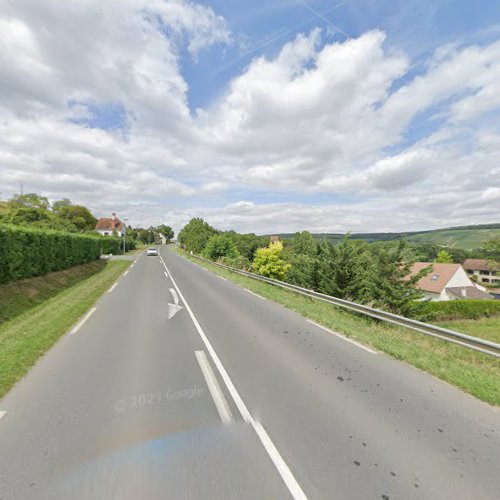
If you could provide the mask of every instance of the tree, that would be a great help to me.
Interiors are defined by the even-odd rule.
[[[59,205],[56,210],[57,210],[56,215],[60,218],[75,226],[80,231],[90,231],[94,230],[97,222],[97,220],[92,214],[89,209],[84,206],[78,205],[67,204],[63,205]]]
[[[317,251],[317,244],[312,235],[309,231],[296,232],[291,243],[291,247],[294,253],[298,255],[305,255],[311,257],[315,256]]]
[[[64,198],[64,199],[56,201],[52,204],[52,208],[53,212],[57,214],[58,213],[65,208],[72,205],[72,203],[68,198]]]
[[[279,280],[284,280],[291,265],[285,262],[282,257],[283,251],[283,243],[279,242],[271,242],[268,247],[257,249],[254,261],[252,267],[260,275]]]
[[[396,248],[388,249],[380,249],[376,254],[375,265],[372,269],[371,275],[369,281],[371,283],[369,296],[371,304],[374,306],[396,314],[401,314],[405,316],[413,316],[416,311],[415,305],[415,301],[423,297],[423,293],[416,288],[416,284],[422,277],[426,275],[432,270],[432,266],[428,266],[415,275],[410,277],[411,269],[411,261],[406,260],[405,256],[405,252],[407,245],[404,240],[401,240]]]
[[[224,257],[231,259],[235,259],[240,255],[236,245],[230,235],[223,234],[211,236],[207,242],[202,253],[205,258],[216,261]]]
[[[48,199],[35,193],[28,193],[21,195],[16,195],[8,202],[9,208],[14,209],[26,207],[27,208],[33,208],[45,210],[48,210],[50,206]]]
[[[168,244],[174,237],[174,233],[173,229],[169,226],[162,224],[156,228],[158,232],[162,234],[166,239]]]
[[[328,242],[324,242],[321,246],[321,256],[319,266],[319,291],[332,296],[361,303],[366,302],[370,299],[371,278],[374,272],[374,260],[372,254],[368,251],[368,243],[358,240],[354,241],[350,239],[350,235],[346,235],[342,242],[336,246]]]
[[[442,250],[438,252],[435,262],[440,263],[453,263],[453,259],[449,252],[448,252],[444,249],[442,249]]]
[[[269,241],[267,237],[258,236],[252,233],[246,234],[240,234],[233,231],[227,231],[225,234],[229,235],[232,238],[236,245],[240,254],[251,262],[254,258],[256,250],[261,247],[266,246]]]
[[[499,259],[500,261],[500,235],[494,237],[490,239],[486,242],[483,245],[489,256],[493,259]]]
[[[308,255],[300,254],[292,254],[288,257],[288,261],[291,266],[286,277],[286,281],[295,285],[310,289],[317,289],[317,282],[316,273],[318,262],[316,256],[313,257]]]
[[[188,250],[198,254],[202,252],[209,238],[219,232],[217,231],[201,218],[193,218],[187,225],[182,228],[178,235],[178,239],[181,245],[185,247]]]

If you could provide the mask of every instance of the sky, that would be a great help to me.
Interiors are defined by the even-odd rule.
[[[217,228],[264,234],[309,230],[315,232],[348,232],[404,231],[500,221],[500,2],[493,0],[255,0],[251,2],[218,0],[200,2],[181,0],[0,0],[0,199],[7,199],[21,191],[39,193],[53,201],[65,197],[89,207],[97,217],[116,213],[134,226],[168,224],[177,231],[193,217],[202,217]]]

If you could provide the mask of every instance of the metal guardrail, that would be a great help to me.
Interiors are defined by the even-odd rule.
[[[286,289],[293,291],[300,294],[324,301],[349,310],[374,318],[400,326],[468,348],[500,359],[500,344],[464,334],[444,328],[408,318],[364,305],[334,297],[317,292],[281,281],[265,277],[208,260],[193,254],[190,256],[197,259],[230,271],[239,274]]]

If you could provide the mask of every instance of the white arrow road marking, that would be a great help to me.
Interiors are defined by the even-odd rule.
[[[173,298],[174,304],[169,303],[168,306],[168,319],[172,319],[183,307],[179,305],[179,298],[175,289],[171,288],[169,289],[171,293]]]

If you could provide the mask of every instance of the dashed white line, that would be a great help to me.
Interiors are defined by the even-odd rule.
[[[115,283],[114,283],[110,289],[109,288],[108,293],[111,293],[115,288],[118,284],[118,282],[117,282]]]
[[[373,354],[377,354],[377,351],[373,350],[366,346],[343,335],[339,333],[333,331],[309,319],[307,321],[312,324],[321,329],[340,338],[357,346]]]
[[[93,307],[92,309],[88,311],[85,315],[75,326],[69,333],[69,335],[72,335],[76,333],[90,317],[96,310],[96,307]]]
[[[220,275],[217,275],[218,277],[225,281],[228,281],[228,279]]]
[[[258,294],[250,290],[245,288],[244,290],[253,295],[257,297],[262,300],[268,300]]]
[[[254,420],[234,385],[207,337],[196,318],[170,272],[164,262],[162,263],[169,274],[172,282],[187,310],[219,373],[245,422],[250,423],[258,436],[261,442],[293,498],[297,500],[308,500],[301,487],[293,475],[288,466],[273,443],[270,437],[260,423]]]
[[[169,276],[167,272],[165,270],[164,274],[167,279],[169,279]]]
[[[5,411],[0,411],[0,419],[1,419],[5,416],[7,412]]]
[[[195,351],[195,354],[208,387],[222,422],[226,424],[234,422],[234,418],[220,386],[210,365],[204,351]]]
[[[123,275],[123,276],[127,276],[127,275],[129,271],[128,269]]]

